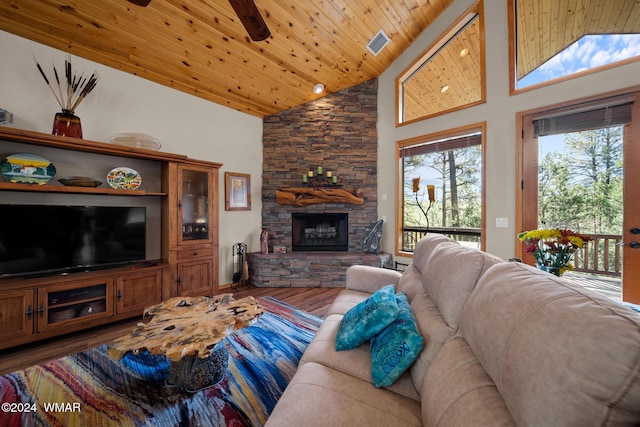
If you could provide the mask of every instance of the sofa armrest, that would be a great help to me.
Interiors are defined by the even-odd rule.
[[[385,286],[391,284],[396,288],[402,275],[398,271],[383,268],[361,265],[355,265],[349,267],[346,271],[346,289],[355,290],[364,292],[373,293]]]

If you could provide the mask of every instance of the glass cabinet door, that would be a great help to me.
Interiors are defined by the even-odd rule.
[[[196,241],[203,241],[210,240],[210,190],[211,173],[205,170],[203,171],[186,168],[181,168],[179,173],[180,185],[180,204],[181,210],[180,214],[181,236],[180,241],[187,243],[196,243]]]

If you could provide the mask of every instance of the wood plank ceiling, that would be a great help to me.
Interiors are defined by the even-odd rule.
[[[304,0],[293,2],[278,0],[255,0],[271,32],[271,37],[261,42],[252,42],[227,0],[154,0],[145,8],[123,0],[1,0],[0,5],[0,29],[17,35],[259,117],[264,117],[379,76],[453,0]],[[518,76],[525,75],[586,34],[640,32],[640,0],[515,0],[516,4],[518,44],[517,50]],[[365,46],[381,28],[392,40],[376,57]],[[324,83],[327,92],[320,95],[312,94],[312,87],[317,83]],[[439,90],[439,86],[424,91]]]
[[[154,0],[146,7],[137,6],[125,0],[3,0],[0,4],[0,29],[17,35],[259,117],[263,117],[360,83],[379,76],[453,0],[308,0],[293,2],[278,0],[256,0],[257,5],[271,31],[271,37],[261,42],[252,42],[227,0]],[[376,57],[365,46],[381,28],[392,40]],[[322,95],[313,94],[312,89],[316,83],[324,83],[327,92]]]

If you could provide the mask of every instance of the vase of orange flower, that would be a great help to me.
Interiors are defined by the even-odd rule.
[[[573,269],[573,259],[576,251],[584,246],[591,238],[568,229],[554,228],[556,229],[539,229],[530,231],[526,231],[518,234],[518,239],[525,243],[525,251],[533,255],[536,260],[536,266],[540,269],[559,276],[565,272]]]

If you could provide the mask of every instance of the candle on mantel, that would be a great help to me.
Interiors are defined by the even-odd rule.
[[[333,184],[337,184],[337,175],[333,175],[332,178],[332,182]]]
[[[314,175],[313,171],[309,170],[308,173],[308,177],[313,177]]]
[[[326,178],[331,178],[332,176],[332,171],[327,171],[326,176],[328,177]]]
[[[308,182],[308,178],[306,174],[303,174],[302,177],[302,181],[303,183],[307,183]]]
[[[323,173],[323,168],[322,166],[318,166],[317,171],[319,176],[320,175]]]

